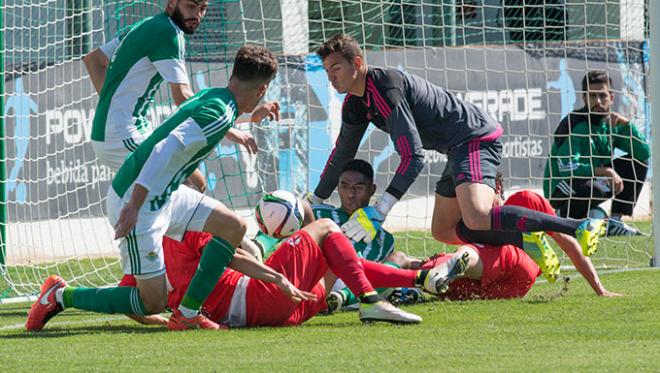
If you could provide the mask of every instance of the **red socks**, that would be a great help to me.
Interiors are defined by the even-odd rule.
[[[367,278],[362,262],[356,253],[349,239],[339,232],[335,232],[328,235],[324,241],[321,247],[322,252],[329,267],[349,288],[357,297],[369,292],[373,292],[374,288]]]

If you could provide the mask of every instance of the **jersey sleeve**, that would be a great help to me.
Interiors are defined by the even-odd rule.
[[[232,111],[228,110],[228,106],[219,100],[212,100],[202,105],[192,114],[191,119],[193,121],[198,125],[201,130],[203,135],[206,139],[207,144],[215,144],[219,142],[233,125],[234,121],[234,115]]]
[[[114,38],[99,47],[99,48],[102,52],[108,59],[108,60],[112,59],[112,57],[117,49],[120,43],[120,41],[119,37],[114,37]]]
[[[338,183],[339,177],[342,169],[346,163],[354,158],[356,154],[363,136],[369,124],[365,117],[354,111],[351,108],[350,100],[346,100],[342,108],[342,123],[339,135],[336,141],[335,146],[330,155],[323,171],[321,175],[319,183],[314,191],[315,195],[324,199],[328,198],[336,187]]]
[[[161,38],[157,38],[160,42],[153,44],[148,56],[150,60],[154,65],[163,79],[169,83],[174,83],[189,84],[188,76],[185,65],[185,43],[182,36],[178,33],[174,32],[169,32]]]
[[[631,155],[634,160],[644,162],[650,158],[650,148],[644,136],[633,123],[626,123],[626,124],[614,126],[613,131],[613,146]]]
[[[396,88],[392,88],[386,92],[386,96],[394,108],[386,119],[386,124],[388,128],[390,137],[398,154],[400,155],[401,161],[386,191],[393,196],[399,199],[403,196],[419,174],[424,166],[424,154],[421,139],[416,127],[412,112],[400,89]]]
[[[188,119],[179,125],[164,139],[155,145],[141,170],[136,182],[150,191],[155,190],[163,190],[167,185],[159,185],[164,181],[169,182],[169,178],[162,177],[167,170],[162,166],[165,164],[170,164],[174,159],[187,161],[193,159],[198,152],[207,145],[207,138],[204,134],[202,128],[192,119]]]

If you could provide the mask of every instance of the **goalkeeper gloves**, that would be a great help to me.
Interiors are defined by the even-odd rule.
[[[361,241],[368,243],[375,238],[383,223],[387,214],[397,200],[395,197],[388,193],[384,193],[382,197],[377,202],[374,207],[368,206],[357,210],[352,214],[347,222],[343,224],[341,228],[345,235],[356,242]]]

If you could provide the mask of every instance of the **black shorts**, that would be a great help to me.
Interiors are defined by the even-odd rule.
[[[489,141],[483,141],[476,139],[450,150],[448,157],[446,166],[439,181],[437,182],[435,192],[443,197],[452,198],[456,197],[455,189],[459,184],[469,182],[486,184],[495,190],[495,179],[501,160],[502,146],[501,142],[497,139]]]

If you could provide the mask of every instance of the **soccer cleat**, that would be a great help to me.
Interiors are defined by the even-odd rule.
[[[182,315],[180,310],[176,309],[172,314],[170,318],[167,326],[169,330],[179,331],[183,330],[200,329],[212,329],[210,330],[228,329],[226,326],[216,323],[201,313],[196,316],[192,318],[187,318]]]
[[[345,303],[345,298],[343,292],[339,291],[332,291],[326,298],[326,302],[327,306],[326,310],[321,312],[322,315],[329,315],[337,311],[342,308],[344,301]]]
[[[523,249],[528,256],[539,266],[545,278],[550,282],[554,283],[558,278],[560,271],[560,264],[557,255],[548,242],[544,232],[528,232],[523,234]]]
[[[66,281],[58,275],[50,275],[41,286],[41,293],[29,311],[25,327],[28,332],[38,331],[42,330],[46,323],[53,317],[62,311],[63,307],[57,303],[55,296],[57,290],[66,287],[67,285]]]
[[[421,290],[416,288],[395,288],[390,291],[387,295],[383,292],[383,296],[391,303],[396,306],[404,304],[407,305],[419,303],[423,302],[423,296]]]
[[[591,256],[597,251],[600,238],[605,234],[607,224],[605,220],[599,219],[586,219],[576,228],[575,236],[581,246],[583,254],[586,256]]]
[[[640,231],[635,228],[628,225],[620,220],[614,219],[608,219],[607,230],[606,236],[635,236],[644,235]]]
[[[397,308],[386,301],[382,300],[375,303],[360,303],[359,316],[361,321],[366,322],[384,321],[385,322],[406,324],[413,323],[420,323],[423,319],[416,315]]]
[[[469,260],[469,253],[465,252],[461,257],[455,260],[451,267],[447,268],[449,262],[438,265],[440,266],[435,267],[428,272],[423,282],[423,289],[434,295],[438,295],[447,292],[450,283],[462,275],[466,271]]]

